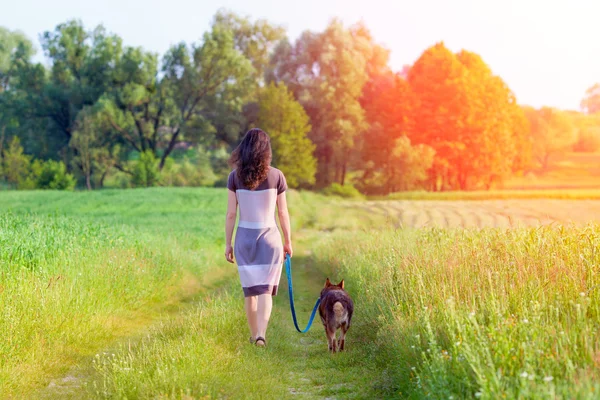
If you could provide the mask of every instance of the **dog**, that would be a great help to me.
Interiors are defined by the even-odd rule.
[[[344,350],[345,340],[345,336],[350,327],[354,307],[352,299],[344,289],[344,279],[338,285],[333,285],[327,277],[325,285],[321,292],[320,298],[319,313],[321,319],[324,326],[328,341],[329,351],[333,353]],[[341,334],[338,342],[336,340],[336,331],[341,328]]]

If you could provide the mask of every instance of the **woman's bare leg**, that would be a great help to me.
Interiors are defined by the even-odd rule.
[[[270,317],[272,308],[272,296],[269,292],[269,294],[258,295],[257,316],[257,337],[266,337],[266,332]]]
[[[247,317],[248,324],[251,332],[251,336],[254,340],[258,335],[257,314],[257,306],[258,302],[257,296],[251,296],[249,297],[245,297],[245,309]]]

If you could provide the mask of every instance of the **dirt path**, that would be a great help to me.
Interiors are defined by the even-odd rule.
[[[272,325],[269,329],[283,345],[280,354],[274,353],[270,355],[273,359],[284,356],[286,358],[285,373],[289,377],[288,393],[282,393],[281,397],[305,398],[328,399],[373,398],[375,391],[374,386],[381,376],[381,372],[373,362],[373,357],[376,351],[371,329],[363,323],[358,306],[353,319],[353,323],[346,340],[347,351],[332,355],[328,351],[324,329],[317,314],[311,329],[305,334],[298,333],[294,327],[289,307],[289,300],[287,292],[287,278],[281,277],[281,295],[276,299]],[[299,325],[301,329],[305,327],[317,297],[325,281],[325,277],[319,268],[314,265],[311,258],[306,256],[293,258],[294,298]],[[338,280],[341,278],[333,275],[331,280]]]

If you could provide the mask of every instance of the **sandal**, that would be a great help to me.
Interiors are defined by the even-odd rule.
[[[266,342],[265,338],[259,336],[259,337],[256,338],[254,344],[259,347],[264,347],[266,346]],[[263,343],[261,344],[257,343],[260,341]]]
[[[250,344],[255,344],[255,338],[251,336],[250,336],[249,340]]]

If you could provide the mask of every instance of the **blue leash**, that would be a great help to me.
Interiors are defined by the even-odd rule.
[[[296,316],[294,303],[292,283],[291,263],[291,259],[289,255],[286,255],[285,262],[286,273],[288,281],[288,287],[290,306],[293,320],[296,330],[301,333],[306,333],[310,328],[312,324],[316,314],[316,312],[320,303],[320,297],[316,302],[311,314],[309,321],[304,331],[299,328]]]

